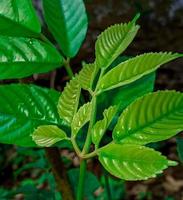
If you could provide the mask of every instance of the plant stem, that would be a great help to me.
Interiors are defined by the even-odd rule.
[[[77,200],[82,200],[84,197],[85,179],[86,173],[87,164],[86,160],[81,160],[80,165],[80,169],[79,180],[77,190]]]
[[[64,66],[70,79],[72,79],[72,78],[74,75],[70,65],[70,60],[68,57],[64,62]]]
[[[61,159],[59,149],[57,148],[52,147],[50,148],[45,148],[46,156],[48,160],[51,165],[52,170],[57,184],[57,188],[60,192],[63,200],[74,200],[72,192],[68,179],[67,175],[67,171]]]
[[[88,131],[86,141],[84,146],[83,149],[82,153],[83,155],[89,152],[90,147],[91,143],[91,132],[93,125],[95,121],[96,109],[96,98],[94,95],[91,102],[91,115]],[[84,192],[85,178],[87,165],[86,160],[81,160],[80,166],[80,170],[79,181],[77,191],[77,200],[83,200],[84,198]]]
[[[107,194],[107,196],[108,200],[112,200],[111,195],[110,187],[108,175],[105,169],[103,168],[104,179],[106,179],[104,181],[105,187]]]

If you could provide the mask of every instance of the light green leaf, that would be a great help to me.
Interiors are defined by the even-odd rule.
[[[173,53],[175,54],[165,52],[162,52],[158,53],[146,53],[135,57],[123,62],[111,70],[105,75],[103,77],[100,82],[98,87],[99,91],[104,91],[123,86],[130,83],[135,81],[140,78],[154,71],[162,65],[170,61],[183,56],[182,54]]]
[[[183,94],[178,92],[172,91],[159,91],[154,93],[143,96],[145,97],[140,98],[134,102],[129,106],[128,106],[119,118],[118,122],[113,132],[113,139],[118,143],[146,144],[148,143],[155,142],[167,139],[173,136],[182,130],[183,130]]]
[[[90,102],[85,104],[78,110],[78,111],[75,115],[72,122],[71,126],[72,132],[72,136],[75,137],[76,137],[79,130],[90,120],[91,112],[91,104]]]
[[[97,149],[102,138],[110,124],[117,110],[117,107],[115,106],[111,106],[107,109],[103,111],[105,112],[103,114],[104,118],[101,120],[97,122],[96,123],[93,128],[92,133],[92,141],[95,145]]]
[[[134,181],[135,180],[145,180],[149,178],[155,177],[156,175],[160,173],[169,166],[173,166],[176,165],[176,162],[167,160],[166,157],[163,156],[158,152],[150,148],[138,145],[128,144],[122,145],[112,143],[100,149],[98,153],[99,159],[101,163],[107,171],[108,171],[113,175],[121,179]]]
[[[79,73],[78,78],[80,84],[83,89],[88,90],[92,89],[92,85],[96,74],[95,71],[96,70],[95,65],[94,63],[90,64],[85,64]]]
[[[38,18],[32,4],[32,0],[1,0],[0,3],[0,31],[1,35],[16,36],[39,36],[39,35],[41,31],[41,26],[39,22]]]
[[[112,26],[108,28],[98,37],[95,48],[96,54],[96,65],[101,68],[105,68],[109,67],[112,62],[125,50],[132,41],[137,33],[139,26],[135,24],[136,19],[140,16],[136,16],[136,18],[131,22],[123,24],[117,24]]]
[[[32,141],[31,135],[38,126],[45,125],[57,125],[62,126],[63,124],[58,115],[56,106],[59,98],[59,93],[53,90],[44,89],[33,85],[15,84],[10,84],[12,85],[0,86],[0,128],[0,142],[7,144],[15,144],[21,146],[33,147],[37,145]]]
[[[21,78],[29,76],[35,73],[45,73],[58,67],[62,65],[63,60],[61,56],[54,47],[49,44],[36,39],[32,39],[20,37],[13,37],[1,36],[0,39],[0,79],[4,79]]]
[[[61,118],[65,120],[67,123],[71,124],[72,120],[74,116],[77,111],[79,102],[81,88],[77,78],[73,78],[66,86],[59,99],[58,106],[57,105],[58,111],[58,112]]]
[[[38,146],[45,147],[49,147],[62,140],[67,138],[67,136],[65,132],[56,126],[54,125],[42,125],[44,126],[39,126],[34,132],[32,135],[32,138]]]
[[[44,16],[50,30],[55,38],[59,44],[62,50],[65,55],[66,56],[70,58],[74,57],[77,53],[85,37],[87,30],[87,17],[84,4],[82,0],[49,0],[43,0]]]

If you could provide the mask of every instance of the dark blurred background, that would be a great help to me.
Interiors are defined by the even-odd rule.
[[[89,23],[89,28],[87,37],[78,55],[71,62],[73,71],[77,73],[81,66],[81,61],[94,62],[94,47],[97,36],[102,31],[109,26],[116,23],[127,22],[131,20],[137,12],[141,12],[141,17],[138,22],[142,26],[134,41],[125,52],[125,55],[132,56],[146,52],[150,52],[169,51],[183,53],[183,0],[110,0],[85,0]],[[31,178],[38,184],[40,188],[45,188],[44,181],[36,182],[42,173],[41,170],[46,165],[42,159],[42,155],[39,151],[34,158],[29,158],[34,154],[34,150],[26,151],[29,153],[25,153],[25,149],[4,145],[0,145],[0,166],[1,170],[0,187],[5,188],[11,188],[20,185],[19,182],[27,180],[31,182]],[[123,184],[123,196],[118,199],[134,200],[132,199],[145,200],[183,200],[183,167],[180,163],[179,166],[170,168],[162,175],[155,179],[141,182],[129,182]],[[155,89],[171,89],[183,91],[183,59],[179,59],[170,63],[158,70]],[[36,76],[28,80],[36,84],[49,87],[55,79],[55,88],[59,90],[63,89],[65,82],[69,79],[64,69],[59,69],[58,71],[50,74]],[[178,154],[176,148],[176,140],[172,139],[163,143],[154,145],[157,148],[170,158],[179,161]],[[72,165],[78,165],[76,157],[68,151],[64,151],[64,156],[68,158],[72,157],[71,162],[76,162]],[[42,18],[41,7],[40,0],[34,0],[35,5],[41,18]],[[52,36],[48,32],[47,28],[42,20],[43,26],[43,30],[48,37],[52,40]],[[25,169],[16,172],[23,165],[31,162],[35,163],[29,166]],[[98,175],[98,167],[91,163],[90,168]],[[37,168],[30,172],[33,167],[37,162]],[[20,194],[16,199],[24,199]],[[19,162],[14,160],[19,156]]]

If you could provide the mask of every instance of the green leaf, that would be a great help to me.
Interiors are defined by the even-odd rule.
[[[54,47],[47,43],[45,43],[36,39],[32,39],[20,37],[13,37],[1,36],[0,39],[0,79],[22,78],[25,77],[29,76],[35,73],[44,73],[54,69],[60,66],[61,66],[63,61],[61,56],[60,55]]]
[[[123,86],[135,81],[140,78],[156,70],[157,69],[162,65],[168,62],[177,58],[182,57],[182,54],[173,53],[175,54],[165,52],[162,52],[158,53],[146,53],[135,57],[123,62],[111,70],[106,74],[104,75],[99,84],[98,88],[99,92],[113,89],[118,87]]]
[[[58,106],[57,105],[59,116],[63,119],[68,123],[71,124],[72,120],[74,116],[77,111],[79,102],[80,94],[81,90],[80,85],[77,78],[73,78],[66,86],[59,99]]]
[[[38,126],[43,125],[62,125],[62,122],[59,117],[57,111],[56,105],[59,97],[59,93],[53,90],[44,89],[33,85],[11,84],[12,85],[0,86],[0,105],[4,105],[0,107],[0,142],[8,144],[14,144],[22,146],[28,146],[32,147],[36,146],[32,140],[31,135]]]
[[[98,38],[96,42],[95,50],[96,52],[96,65],[101,68],[105,68],[109,67],[112,62],[125,50],[132,41],[136,35],[139,28],[139,26],[135,24],[136,19],[131,22],[123,24],[117,24],[110,27],[105,30]],[[139,16],[135,17],[138,18],[138,17]]]
[[[109,109],[104,110],[103,116],[105,117],[101,120],[97,122],[96,123],[93,128],[92,133],[92,141],[95,145],[97,149],[102,138],[110,124],[117,110],[117,107],[116,106],[112,106],[108,108]]]
[[[116,142],[121,143],[144,144],[160,141],[167,139],[173,136],[182,130],[183,130],[183,94],[178,92],[172,91],[160,91],[146,95],[143,97],[138,99],[125,109],[125,110],[119,118],[118,122],[113,132],[113,138]]]
[[[50,30],[55,38],[59,44],[62,50],[65,55],[66,56],[70,58],[74,57],[77,53],[85,37],[87,30],[87,17],[84,4],[82,0],[51,0],[53,1],[47,0],[43,0],[44,16]]]
[[[32,4],[32,0],[1,0],[0,3],[0,31],[1,35],[16,36],[28,36],[26,37],[33,36],[38,36],[41,32],[41,26],[39,22],[38,18]]]
[[[183,138],[177,138],[177,149],[179,157],[182,163],[183,163]]]
[[[57,127],[58,126],[52,125],[42,125],[44,126],[39,126],[34,132],[32,135],[32,137],[35,142],[38,146],[45,147],[49,147],[62,140],[67,138],[67,136],[65,132]]]
[[[95,64],[93,63],[91,64],[85,64],[79,73],[78,78],[80,84],[83,89],[88,90],[92,89],[92,85],[96,74],[95,69],[96,71]]]
[[[155,73],[150,73],[152,74],[147,75],[136,81],[125,86],[123,86],[116,88],[112,90],[107,91],[100,94],[97,99],[97,111],[98,111],[97,115],[100,116],[104,109],[110,106],[111,105],[115,105],[118,107],[118,111],[115,116],[115,121],[116,121],[119,114],[131,103],[136,99],[139,97],[143,96],[143,95],[153,91],[154,87],[155,77]],[[105,100],[108,99],[107,101]]]
[[[165,169],[169,166],[171,166],[175,164],[175,162],[171,161],[169,161],[163,156],[158,152],[150,148],[142,146],[130,144],[126,144],[122,145],[112,143],[100,149],[98,153],[99,159],[101,163],[107,171],[108,171],[113,175],[121,179],[128,180],[144,180],[157,176],[155,175],[163,172],[161,171]]]
[[[71,126],[72,132],[72,136],[75,137],[76,137],[79,130],[90,120],[91,110],[91,104],[90,102],[85,104],[78,110],[78,111],[74,116]]]

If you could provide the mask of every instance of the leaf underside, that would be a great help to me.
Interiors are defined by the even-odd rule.
[[[106,170],[110,172],[113,175],[121,179],[128,180],[145,180],[149,178],[155,177],[156,175],[160,173],[170,165],[175,164],[175,162],[171,161],[169,161],[163,156],[158,152],[152,149],[142,146],[130,144],[126,144],[122,145],[113,143],[108,145],[100,150],[98,154],[99,155],[99,159],[102,164]]]
[[[137,80],[145,75],[149,74],[154,71],[162,65],[168,62],[177,58],[178,58],[183,56],[180,54],[175,53],[175,54],[164,52],[165,53],[162,52],[158,53],[146,53],[135,57],[123,62],[111,70],[106,74],[104,76],[101,80],[98,87],[99,91],[103,91],[108,90],[122,86],[126,85]]]
[[[8,144],[15,144],[21,146],[33,147],[37,145],[32,141],[31,135],[36,128],[41,125],[55,125],[53,124],[63,125],[57,113],[56,105],[59,97],[59,93],[53,90],[44,89],[33,85],[12,84],[5,86],[0,86],[0,105],[4,105],[0,107],[0,142]]]
[[[51,0],[53,1],[47,0],[43,0],[44,15],[49,28],[51,32],[59,44],[62,50],[65,55],[66,56],[70,58],[74,57],[77,53],[85,37],[87,30],[87,17],[84,4],[82,0]]]
[[[112,62],[125,50],[132,41],[137,33],[139,27],[137,24],[136,26],[134,22],[130,22],[127,24],[117,24],[112,26],[108,28],[98,37],[95,48],[96,54],[96,65],[101,68],[105,68],[109,67]]]
[[[78,78],[73,78],[75,79],[70,80],[69,84],[68,82],[67,84],[59,99],[58,106],[57,105],[59,116],[63,119],[70,125],[71,125],[72,120],[74,116],[77,111],[79,102],[81,87],[80,89],[80,85],[77,79]]]
[[[91,104],[90,102],[85,104],[81,107],[80,107],[78,111],[75,115],[72,122],[71,126],[72,132],[72,136],[75,137],[77,136],[77,134],[82,127],[90,120],[91,110]]]
[[[1,26],[0,27],[0,31],[1,35],[16,36],[25,36],[27,37],[36,36],[38,37],[41,31],[41,26],[37,16],[36,17],[36,12],[33,7],[32,2],[31,0],[1,0],[0,3],[0,22]]]
[[[38,146],[45,147],[49,147],[62,140],[67,138],[67,137],[64,131],[58,128],[57,126],[53,125],[42,125],[44,126],[39,126],[34,132],[32,135],[32,137],[35,142]]]
[[[49,44],[43,42],[36,39],[19,37],[13,37],[1,36],[0,39],[0,80],[4,79],[21,78],[29,76],[35,73],[45,73],[58,67],[61,66],[63,61],[62,58],[54,47]]]
[[[138,99],[129,106],[124,111],[119,118],[118,122],[113,132],[113,138],[116,142],[121,143],[144,144],[155,142],[167,139],[173,136],[182,130],[183,130],[183,94],[178,92],[172,91],[157,91],[159,92],[152,93]]]

